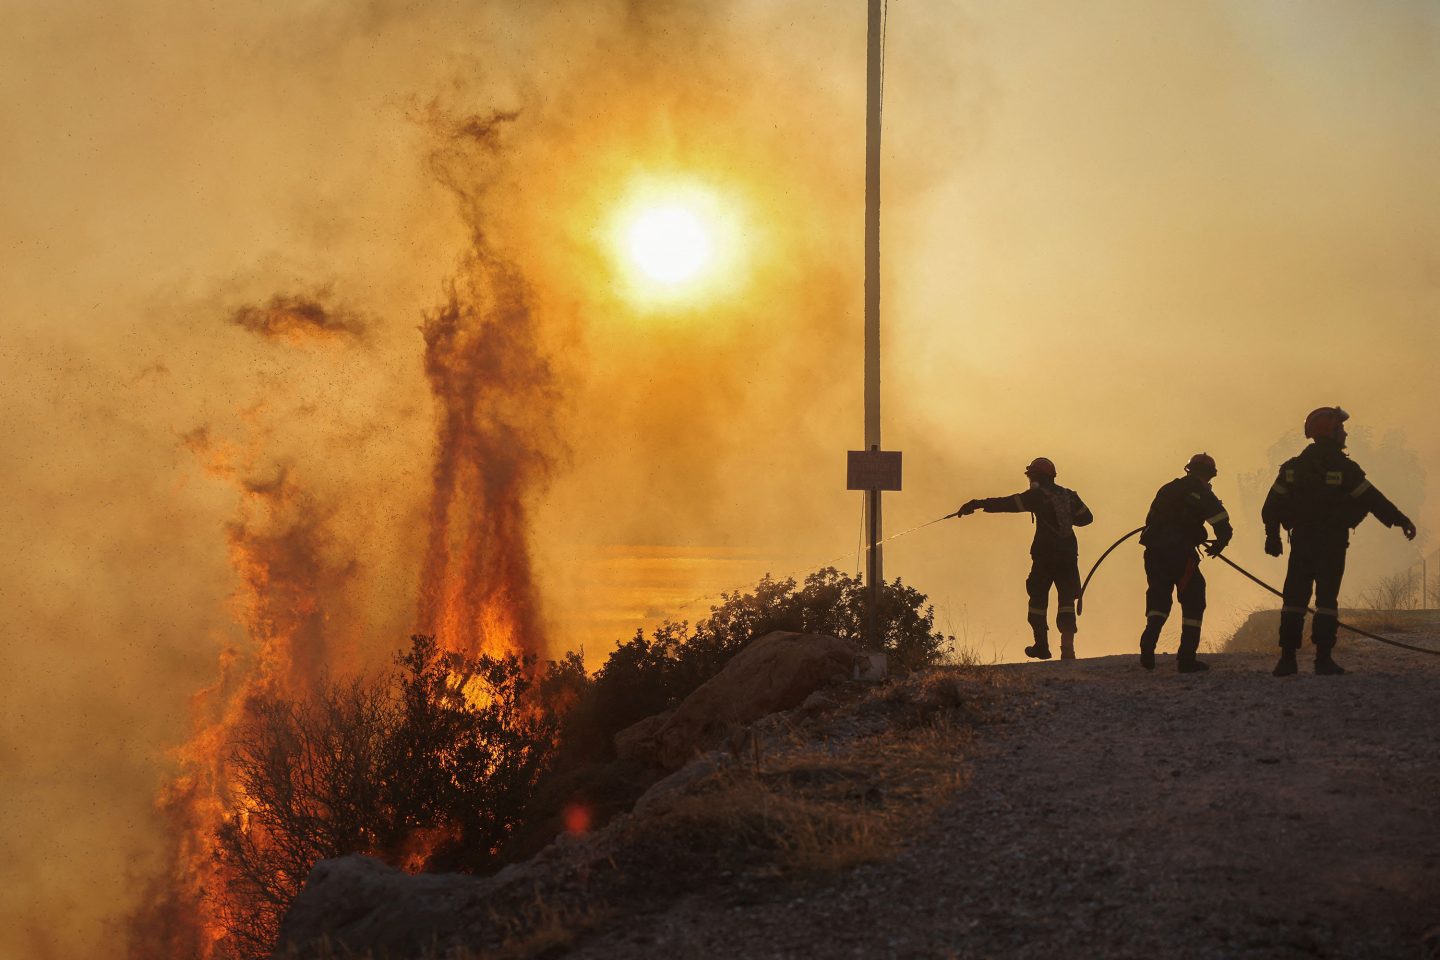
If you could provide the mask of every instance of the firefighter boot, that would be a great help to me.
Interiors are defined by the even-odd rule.
[[[1034,631],[1035,641],[1033,645],[1024,648],[1025,655],[1030,658],[1045,660],[1051,659],[1052,654],[1048,644],[1048,631],[1038,629]]]
[[[1315,654],[1314,671],[1317,675],[1327,676],[1342,675],[1348,672],[1334,661],[1331,654],[1333,647],[1329,645],[1323,646],[1317,646]]]
[[[1282,677],[1294,675],[1299,671],[1296,658],[1296,651],[1292,648],[1281,648],[1281,656],[1272,673],[1276,677]]]
[[[1209,671],[1208,665],[1196,659],[1196,653],[1198,649],[1200,629],[1198,626],[1185,625],[1182,629],[1180,643],[1177,654],[1177,670],[1182,673],[1193,673]]]
[[[1075,633],[1072,631],[1061,631],[1061,660],[1075,660],[1076,656],[1074,648],[1074,641]]]
[[[1147,625],[1140,638],[1140,665],[1147,670],[1153,670],[1155,666],[1155,652],[1160,632],[1164,622],[1164,618],[1156,616],[1147,619]]]

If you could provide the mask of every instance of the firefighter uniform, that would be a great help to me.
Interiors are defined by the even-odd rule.
[[[1055,588],[1058,600],[1056,625],[1062,636],[1062,658],[1074,658],[1073,639],[1076,629],[1076,604],[1081,584],[1078,568],[1078,544],[1073,528],[1093,523],[1093,515],[1075,491],[1057,485],[1053,478],[1053,465],[1049,467],[1049,475],[1041,472],[1032,473],[1034,463],[1026,472],[1033,477],[1031,488],[1011,496],[973,500],[960,509],[963,515],[979,510],[989,513],[1031,513],[1035,530],[1031,547],[1032,566],[1025,583],[1029,603],[1027,616],[1034,638],[1034,645],[1025,649],[1027,656],[1048,660],[1051,655],[1048,643],[1048,608],[1050,589]]]
[[[1215,471],[1213,460],[1203,454],[1193,457],[1185,476],[1171,481],[1160,488],[1149,509],[1140,541],[1144,548],[1144,568],[1147,580],[1146,603],[1146,624],[1140,640],[1142,667],[1153,669],[1156,644],[1172,607],[1172,593],[1178,596],[1183,618],[1176,666],[1182,672],[1198,672],[1209,668],[1196,659],[1206,601],[1206,581],[1198,566],[1200,545],[1207,540],[1206,523],[1215,529],[1215,538],[1208,552],[1216,556],[1229,542],[1234,534],[1226,510],[1209,485]]]
[[[1282,658],[1274,673],[1281,676],[1295,672],[1295,652],[1301,647],[1304,621],[1313,590],[1316,605],[1312,629],[1317,673],[1343,673],[1330,656],[1337,637],[1339,595],[1351,530],[1371,513],[1387,527],[1399,526],[1413,539],[1414,524],[1366,478],[1364,470],[1343,451],[1343,430],[1338,437],[1318,436],[1301,454],[1283,463],[1262,508],[1267,552],[1277,556],[1282,552],[1278,530],[1283,526],[1289,534],[1291,549],[1284,587],[1279,636]],[[1335,408],[1341,422],[1349,416]]]

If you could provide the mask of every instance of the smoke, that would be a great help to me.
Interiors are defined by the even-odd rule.
[[[732,588],[841,553],[857,539],[858,496],[843,490],[844,451],[861,444],[859,299],[864,17],[831,4],[398,3],[195,6],[128,0],[105,8],[54,2],[16,16],[0,44],[0,209],[9,279],[0,294],[5,499],[16,507],[0,555],[11,694],[0,707],[7,882],[0,886],[0,954],[104,956],[103,920],[124,915],[151,876],[179,899],[149,901],[175,931],[198,881],[173,872],[205,851],[166,845],[177,817],[213,818],[224,778],[203,760],[165,752],[224,725],[250,684],[306,685],[323,671],[372,668],[426,621],[455,648],[586,649],[592,663],[668,599]],[[891,5],[887,44],[883,302],[886,447],[904,450],[906,489],[884,501],[889,532],[940,516],[971,496],[1013,492],[1030,457],[1050,455],[1099,517],[1081,536],[1085,560],[1140,520],[1151,494],[1200,448],[1220,459],[1219,494],[1234,508],[1245,503],[1238,480],[1268,468],[1267,448],[1314,405],[1339,402],[1380,432],[1401,428],[1420,471],[1440,477],[1434,431],[1440,217],[1428,162],[1440,141],[1433,105],[1437,12],[1427,3],[1324,9],[1216,2],[1165,7]],[[678,175],[707,184],[743,222],[743,261],[709,301],[658,311],[627,300],[602,233],[628,185]],[[941,619],[1001,657],[1024,645],[1025,523],[977,516],[932,527],[887,547],[885,568],[939,600]],[[1127,651],[1141,615],[1139,558],[1116,551],[1087,599],[1082,653]],[[1384,462],[1361,462],[1423,529],[1440,522],[1440,497],[1405,503]],[[1207,638],[1251,599],[1215,573]],[[1255,522],[1237,514],[1236,559],[1269,574]],[[186,956],[204,924],[165,947]],[[175,787],[158,815],[151,802],[164,782]],[[1356,543],[1396,536],[1367,524]]]
[[[499,125],[515,120],[514,113],[486,118],[471,115],[449,125],[449,144],[435,155],[436,174],[456,193],[471,229],[472,248],[440,307],[426,317],[423,327],[425,371],[436,401],[437,431],[428,541],[421,580],[417,630],[437,636],[445,648],[468,653],[536,652],[544,649],[530,555],[530,508],[553,464],[559,387],[538,338],[522,272],[496,254],[485,234],[485,195],[466,179],[477,169],[466,149],[478,148],[487,154],[499,148]]]
[[[322,290],[311,296],[275,294],[264,306],[250,305],[241,307],[230,315],[230,322],[260,336],[300,344],[307,341],[359,336],[365,327],[361,318],[340,308],[324,305],[330,290]]]

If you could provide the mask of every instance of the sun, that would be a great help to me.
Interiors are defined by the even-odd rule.
[[[647,177],[634,180],[611,215],[608,241],[619,289],[634,306],[647,309],[697,307],[716,298],[723,290],[734,289],[740,275],[742,237],[740,203],[709,184],[672,178]]]
[[[663,284],[680,284],[694,279],[713,259],[712,231],[697,211],[678,202],[639,210],[625,233],[625,251],[634,267],[646,277]]]

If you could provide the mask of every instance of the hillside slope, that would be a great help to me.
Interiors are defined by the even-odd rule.
[[[694,762],[655,788],[634,812],[587,836],[568,838],[494,878],[408,877],[358,856],[319,864],[287,923],[303,944],[322,934],[359,956],[397,958],[550,957],[992,957],[1381,958],[1440,956],[1440,659],[1361,641],[1342,645],[1336,656],[1353,672],[1344,677],[1270,677],[1274,651],[1209,655],[1210,674],[1180,676],[1168,655],[1148,674],[1130,656],[933,671],[875,689],[849,683],[814,696],[800,709],[763,719],[728,748]],[[331,951],[301,947],[288,956],[329,958]],[[1440,635],[1410,636],[1440,649]]]
[[[1029,680],[1009,724],[987,728],[972,752],[968,782],[927,824],[917,824],[908,848],[891,862],[868,865],[776,900],[742,905],[715,891],[615,926],[571,955],[588,958],[726,955],[760,957],[1414,957],[1440,913],[1440,659],[1362,642],[1341,647],[1348,676],[1271,678],[1271,653],[1213,655],[1211,674],[1180,677],[1167,657],[1153,675],[1139,670],[1130,657],[993,667]]]

